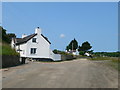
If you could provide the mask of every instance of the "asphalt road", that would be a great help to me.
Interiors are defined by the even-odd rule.
[[[3,82],[2,87],[5,88],[118,88],[118,74],[117,70],[103,64],[108,62],[98,61],[91,61],[83,59],[80,60],[77,60],[61,62],[46,63],[40,62],[31,62],[27,64],[2,70],[3,72],[2,80]]]

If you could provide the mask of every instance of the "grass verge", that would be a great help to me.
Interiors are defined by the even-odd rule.
[[[94,58],[90,58],[90,60],[118,60],[118,58],[116,57],[92,57]]]
[[[94,58],[90,58],[90,60],[97,60],[95,61],[104,60],[111,60],[105,64],[108,65],[114,68],[119,71],[120,71],[120,61],[118,57],[96,57]]]
[[[110,62],[106,63],[108,65],[114,68],[120,72],[120,61],[118,60],[111,60]]]

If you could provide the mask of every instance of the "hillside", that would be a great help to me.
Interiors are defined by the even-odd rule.
[[[0,35],[2,34],[2,40],[0,36],[0,54],[1,55],[19,55],[15,50],[11,48],[10,43],[12,37],[16,35],[12,34],[7,34],[5,29],[0,26]]]
[[[19,55],[15,50],[10,47],[10,45],[4,42],[3,43],[1,39],[0,42],[0,55]]]
[[[15,50],[11,48],[9,44],[3,43],[1,44],[0,45],[1,48],[2,46],[2,49],[0,48],[0,55],[19,55]]]

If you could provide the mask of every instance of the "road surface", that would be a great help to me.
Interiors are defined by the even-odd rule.
[[[59,62],[46,63],[42,62],[30,62],[27,64],[2,70],[3,72],[2,80],[3,82],[2,87],[5,88],[118,88],[118,74],[117,70],[116,70],[111,67],[105,65],[104,63],[107,63],[107,61],[103,62],[104,61],[92,61],[84,59],[78,59],[78,60]]]

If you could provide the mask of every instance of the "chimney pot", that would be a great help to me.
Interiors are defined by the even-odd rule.
[[[23,33],[22,38],[27,37],[27,36],[28,35],[24,34]]]
[[[41,28],[37,27],[35,30],[36,35],[37,34],[41,34]]]

